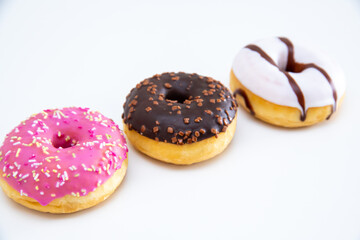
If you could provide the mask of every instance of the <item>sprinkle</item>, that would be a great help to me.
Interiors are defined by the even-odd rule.
[[[78,173],[73,176],[75,177],[79,177],[80,174]]]
[[[19,157],[19,156],[21,149],[22,148],[18,148],[15,156],[16,158]]]
[[[109,134],[106,134],[106,136],[108,140],[112,138],[113,137]]]
[[[31,135],[35,134],[33,132],[29,130],[28,133]]]
[[[9,155],[11,152],[11,150],[9,150],[5,155],[5,157]]]
[[[13,145],[13,146],[21,144],[21,142],[19,140],[17,143],[16,141]]]
[[[72,153],[73,158],[76,158],[76,154],[74,153]]]
[[[172,127],[168,127],[167,130],[168,133],[173,133],[174,131]]]
[[[39,190],[39,187],[37,186],[34,188],[37,190]]]
[[[100,186],[102,181],[100,180],[98,180],[97,185],[98,188]]]
[[[47,152],[48,147],[43,146],[42,149],[45,154],[49,155],[49,152]]]
[[[76,166],[73,165],[68,168],[72,171],[73,171],[77,170]]]
[[[165,88],[169,88],[168,89],[172,87],[172,85],[168,83],[166,83],[164,84]]]
[[[42,191],[41,190],[40,195],[44,195],[44,192]]]
[[[65,118],[68,118],[68,116],[67,116],[60,111],[57,112],[61,113],[59,114]]]
[[[52,193],[51,196],[52,197],[56,197],[56,194]]]

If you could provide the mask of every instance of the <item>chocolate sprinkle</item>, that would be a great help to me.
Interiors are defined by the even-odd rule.
[[[225,124],[230,124],[235,117],[237,109],[233,107],[234,103],[234,98],[226,87],[219,82],[209,77],[205,77],[194,74],[181,73],[165,73],[160,75],[156,75],[139,83],[130,93],[126,98],[126,102],[124,106],[124,116],[130,116],[130,118],[123,118],[124,122],[130,130],[132,129],[146,137],[163,142],[182,145],[183,144],[189,144],[215,136],[226,130]],[[136,111],[137,108],[146,109],[141,111]]]

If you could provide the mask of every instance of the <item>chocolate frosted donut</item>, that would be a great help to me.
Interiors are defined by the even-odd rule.
[[[139,83],[130,93],[127,97],[124,106],[124,113],[122,116],[125,124],[129,131],[138,133],[143,137],[154,140],[160,143],[167,143],[167,145],[183,146],[193,144],[213,137],[217,138],[222,133],[226,133],[229,126],[233,121],[236,115],[236,102],[229,90],[221,83],[209,77],[204,77],[197,74],[180,73],[164,73],[160,75],[156,75]],[[164,161],[172,162],[172,159]],[[161,157],[154,157],[161,160]]]

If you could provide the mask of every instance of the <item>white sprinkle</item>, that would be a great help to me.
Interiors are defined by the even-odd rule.
[[[19,129],[17,128],[15,128],[15,133],[19,133]]]
[[[58,122],[56,124],[58,127],[60,123]]]
[[[28,174],[24,174],[26,175],[22,176],[22,179],[24,179],[28,177],[30,175]]]
[[[50,174],[47,172],[43,173],[48,177],[50,177]]]
[[[12,145],[15,145],[13,146],[21,144],[21,142],[17,141],[19,142],[16,142]]]
[[[5,155],[5,157],[11,153],[11,150],[9,150]]]
[[[35,134],[33,132],[29,130],[28,133],[31,135]]]
[[[61,169],[60,165],[58,164],[57,163],[57,168],[60,169]]]
[[[44,195],[44,192],[42,191],[41,190],[40,195]]]
[[[34,180],[36,181],[38,179],[39,175],[39,173],[37,173],[36,175],[35,173]]]
[[[36,162],[36,159],[31,159],[27,161],[31,163],[32,162]]]

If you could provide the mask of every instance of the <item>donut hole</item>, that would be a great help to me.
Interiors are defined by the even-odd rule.
[[[171,90],[173,91],[170,91],[166,94],[165,99],[173,101],[177,101],[179,103],[183,103],[184,101],[189,99],[190,97],[190,95],[176,90]]]
[[[78,142],[78,140],[73,137],[69,136],[71,135],[59,134],[54,134],[52,141],[52,145],[56,148],[61,149],[69,148],[75,146]]]

